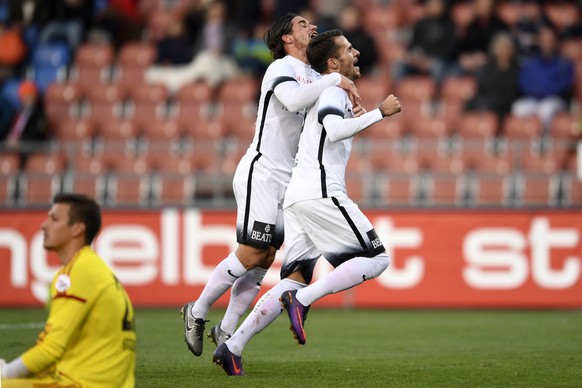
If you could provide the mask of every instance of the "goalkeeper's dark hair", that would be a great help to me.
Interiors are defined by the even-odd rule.
[[[307,57],[310,64],[313,69],[320,73],[326,72],[328,68],[327,61],[330,58],[338,58],[339,54],[339,47],[336,43],[335,37],[343,36],[343,32],[338,29],[334,29],[322,33],[312,38],[307,48]]]
[[[80,222],[85,224],[85,243],[90,246],[99,231],[102,223],[101,210],[99,204],[92,198],[83,194],[71,193],[57,193],[53,199],[53,204],[61,203],[70,205],[69,215],[69,225],[76,222]]]
[[[269,28],[265,33],[263,38],[274,59],[279,59],[285,57],[286,53],[282,39],[283,36],[291,33],[292,29],[292,20],[298,15],[294,13],[289,13],[277,19]]]

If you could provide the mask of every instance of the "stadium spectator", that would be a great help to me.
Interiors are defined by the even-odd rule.
[[[359,49],[361,54],[358,61],[358,65],[363,76],[372,74],[376,67],[378,59],[378,52],[374,38],[361,27],[361,22],[362,16],[359,8],[355,6],[349,6],[343,9],[339,17],[339,28],[343,31],[344,35],[353,45]]]
[[[51,4],[44,0],[10,0],[9,5],[9,17],[8,22],[10,27],[19,29],[26,43],[29,50],[32,50],[38,40],[39,34],[51,17],[50,10]]]
[[[508,31],[508,27],[496,14],[496,0],[474,0],[475,17],[469,24],[463,36],[459,38],[459,43],[457,57],[457,65],[454,74],[473,74],[485,64],[489,47],[493,36],[500,32]]]
[[[185,31],[184,25],[182,21],[178,19],[174,19],[167,27],[165,36],[160,39],[156,44],[156,55],[155,64],[159,66],[168,66],[183,65],[189,63],[193,57],[193,47]]]
[[[519,73],[519,87],[523,95],[512,105],[512,113],[517,116],[524,116],[537,115],[543,124],[544,132],[548,130],[553,116],[558,112],[568,109],[573,90],[574,76],[573,63],[568,59],[559,53],[559,42],[556,33],[549,25],[540,29],[538,35],[539,54],[531,58],[524,63]]]
[[[13,76],[17,73],[17,68],[24,59],[27,52],[27,48],[18,28],[14,27],[9,27],[4,23],[0,21],[0,85],[7,79]]]
[[[537,36],[540,28],[548,24],[549,22],[543,11],[543,8],[538,5],[535,0],[525,0],[519,9],[521,11],[512,33],[517,43],[518,53],[521,59],[524,59],[538,52],[539,49],[537,45]]]
[[[233,57],[231,50],[236,35],[236,31],[227,19],[226,6],[222,1],[212,1],[207,7],[202,31],[195,46],[195,54],[193,60],[186,65],[169,67],[154,66],[146,71],[146,81],[153,83],[161,83],[166,85],[170,91],[175,92],[187,84],[201,79],[206,80],[211,85],[216,87],[223,81],[240,75],[240,71]]]
[[[456,49],[456,43],[455,26],[447,11],[446,5],[443,0],[427,0],[425,7],[425,16],[416,22],[412,29],[412,36],[403,59],[394,63],[392,71],[394,81],[397,82],[408,76],[418,74],[430,74],[437,83],[441,83],[450,65]]]
[[[224,319],[210,330],[211,339],[217,345],[225,341],[235,330],[239,319],[259,292],[260,284],[283,242],[283,217],[282,202],[291,174],[306,111],[326,87],[338,85],[349,90],[356,100],[357,91],[353,82],[337,74],[321,76],[309,67],[306,53],[307,45],[316,32],[317,27],[299,15],[289,14],[273,22],[265,35],[265,40],[275,60],[266,71],[262,83],[254,138],[238,165],[233,180],[233,185],[237,208],[236,226],[238,247],[218,264],[197,300],[185,304],[182,309],[185,339],[189,349],[196,356],[201,356],[203,349],[203,338],[206,320],[210,308],[232,285],[231,298]]]
[[[268,27],[263,24],[258,24],[255,28],[253,35],[247,38],[243,32],[235,41],[233,49],[234,56],[239,66],[244,73],[261,79],[269,65],[273,60],[269,50],[263,39],[264,34]]]
[[[20,102],[20,106],[14,113],[13,119],[9,129],[6,135],[6,144],[9,146],[15,146],[21,142],[46,140],[48,133],[48,125],[45,115],[43,101],[35,84],[30,81],[23,81],[18,88],[18,95]]]
[[[393,95],[388,96],[377,109],[367,113],[358,105],[352,105],[346,93],[338,88],[331,86],[325,89],[307,114],[293,173],[284,201],[286,254],[281,271],[281,280],[271,290],[267,291],[232,337],[217,347],[212,360],[222,366],[228,375],[244,375],[241,353],[249,340],[276,319],[282,313],[279,297],[291,320],[291,327],[300,345],[305,343],[304,324],[309,308],[313,303],[326,295],[348,289],[380,275],[389,266],[389,258],[371,223],[354,202],[346,195],[345,171],[351,148],[352,137],[386,117],[401,112],[399,100]],[[359,53],[342,34],[340,30],[331,30],[323,33],[312,39],[307,50],[309,61],[314,69],[324,74],[339,73],[353,80],[361,77],[356,63]],[[316,262],[322,254],[335,268],[322,278],[309,285]]]
[[[46,43],[58,41],[67,43],[70,48],[74,50],[85,40],[85,35],[93,20],[93,0],[54,0],[50,7],[50,16],[48,21],[40,33],[38,43]]]
[[[10,130],[13,117],[14,113],[14,109],[12,108],[10,100],[2,94],[0,92],[0,140],[3,141],[6,137]]]
[[[519,69],[513,40],[508,33],[499,33],[492,40],[488,59],[484,66],[477,73],[477,88],[474,97],[468,101],[465,107],[467,111],[478,111],[482,110],[495,112],[500,119],[510,112],[512,103],[519,97],[518,81],[517,83]]]
[[[276,20],[290,13],[305,15],[303,11],[309,8],[310,4],[310,0],[297,0],[293,1],[283,0],[275,0],[273,7],[273,20]],[[315,19],[308,19],[312,21],[315,21]]]
[[[204,4],[203,0],[190,0],[187,4],[184,10],[182,15],[182,19],[186,32],[191,43],[194,44],[198,39],[202,31],[204,25],[205,15],[205,11]]]
[[[108,0],[105,7],[98,10],[93,18],[91,28],[88,35],[87,40],[112,43],[116,51],[120,49],[126,42],[140,41],[144,26],[144,22],[138,10],[136,0]]]
[[[55,196],[47,219],[40,225],[44,236],[43,245],[46,250],[56,252],[63,265],[55,274],[50,286],[50,300],[48,316],[43,332],[39,335],[36,344],[11,362],[2,366],[2,386],[7,388],[14,387],[66,387],[133,387],[135,383],[135,345],[136,341],[134,313],[131,301],[112,271],[90,246],[101,225],[101,214],[99,206],[94,200],[83,195],[60,193]]]

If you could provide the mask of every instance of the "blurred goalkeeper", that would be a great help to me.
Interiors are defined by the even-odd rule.
[[[47,321],[34,346],[9,363],[1,366],[2,388],[27,387],[135,387],[135,347],[136,339],[133,308],[130,299],[112,271],[90,246],[101,226],[101,214],[99,206],[93,199],[79,194],[60,193],[55,196],[47,219],[41,226],[46,250],[56,252],[63,265],[56,273],[50,286],[50,307]]]

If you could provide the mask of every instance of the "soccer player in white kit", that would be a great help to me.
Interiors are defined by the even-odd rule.
[[[401,112],[400,102],[394,95],[388,96],[377,109],[366,113],[360,105],[353,106],[345,91],[331,85],[321,95],[313,107],[309,108],[300,142],[292,177],[286,192],[284,203],[285,212],[286,250],[280,281],[259,300],[252,311],[230,339],[217,347],[213,358],[214,362],[222,366],[228,375],[244,375],[241,355],[245,345],[256,334],[262,330],[282,312],[281,305],[288,311],[295,336],[300,344],[305,344],[305,332],[303,326],[310,305],[321,297],[347,289],[380,275],[389,266],[389,258],[371,223],[354,202],[346,195],[345,172],[350,152],[353,136],[387,116]],[[356,65],[359,54],[339,30],[332,30],[314,37],[308,47],[308,58],[313,68],[325,74],[339,73],[353,80],[361,75]],[[336,269],[310,285],[315,263],[322,254]]]
[[[353,81],[338,74],[320,75],[307,63],[306,48],[311,38],[317,35],[316,26],[300,16],[290,13],[274,22],[265,35],[265,40],[276,60],[267,69],[262,82],[254,139],[237,167],[233,181],[233,187],[237,205],[237,220],[236,225],[238,248],[218,264],[198,299],[184,305],[181,311],[184,321],[184,336],[189,349],[195,356],[201,356],[203,348],[203,337],[207,314],[212,304],[232,286],[231,297],[225,316],[207,335],[217,345],[225,341],[235,329],[239,319],[257,295],[262,281],[283,241],[283,211],[282,204],[286,187],[289,182],[307,107],[313,104],[324,89],[330,86],[338,86],[346,90],[355,100],[359,99]]]

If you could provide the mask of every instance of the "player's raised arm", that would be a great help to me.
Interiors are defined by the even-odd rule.
[[[349,118],[344,118],[340,113],[339,106],[333,107],[338,104],[337,101],[342,101],[341,96],[337,94],[341,92],[337,89],[332,89],[328,92],[327,90],[322,96],[329,103],[320,105],[320,119],[326,129],[327,136],[329,137],[330,141],[335,142],[349,138],[354,136],[376,122],[381,121],[383,117],[391,116],[401,111],[401,106],[399,101],[395,96],[391,94],[381,103],[379,107],[369,112],[363,113],[359,117]],[[361,114],[361,107],[355,106],[353,114],[357,116],[356,108]]]

